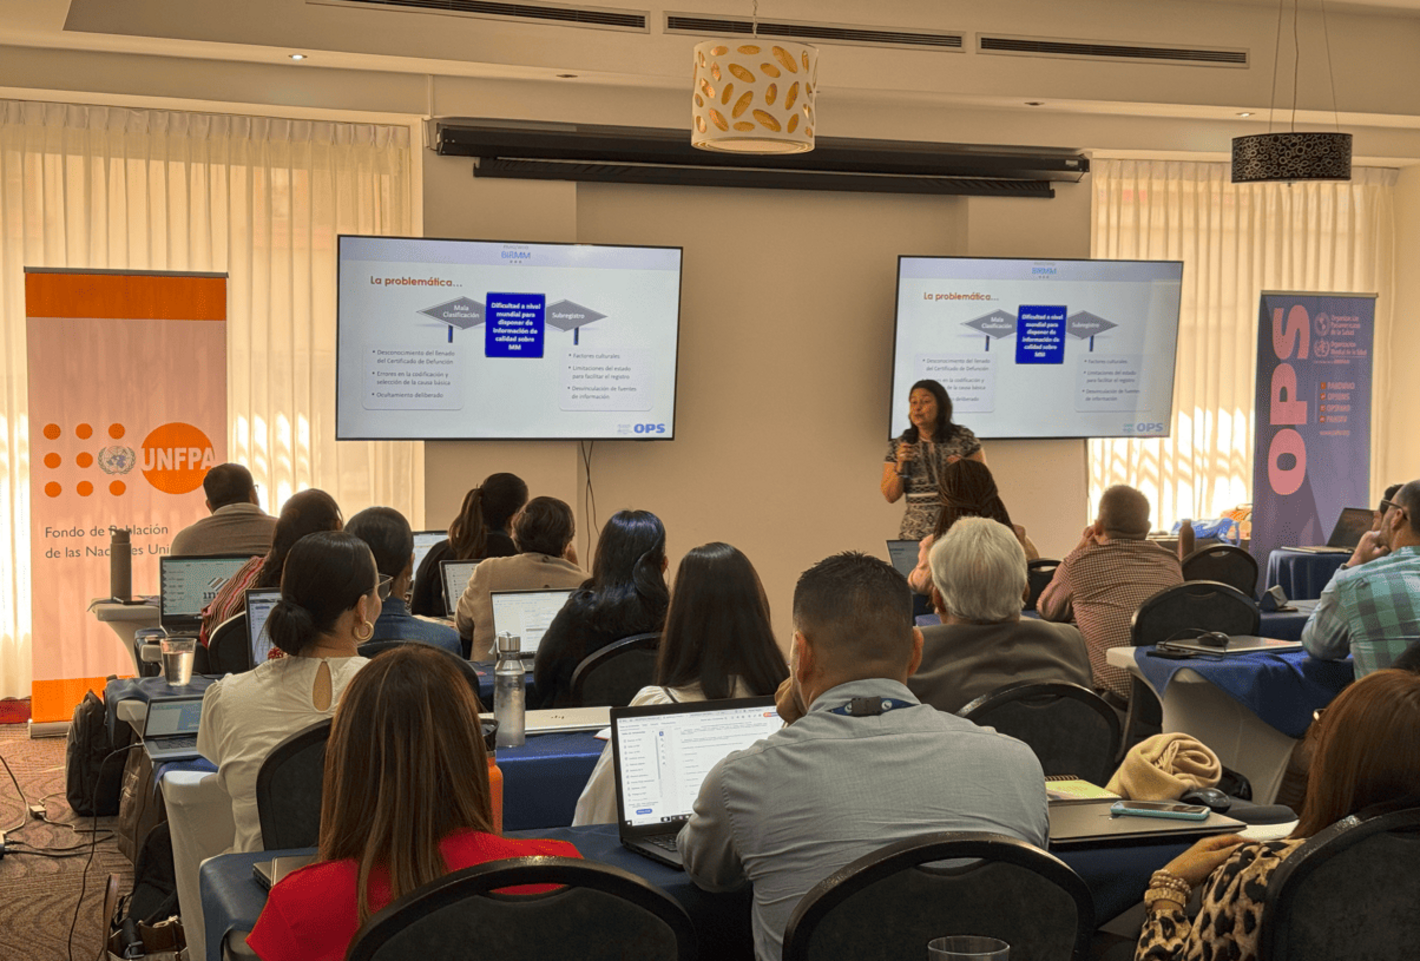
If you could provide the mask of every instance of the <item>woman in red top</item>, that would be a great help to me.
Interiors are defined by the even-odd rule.
[[[387,904],[446,873],[493,860],[532,855],[581,856],[569,842],[507,839],[493,833],[486,754],[478,716],[478,703],[462,673],[444,651],[413,643],[386,652],[361,669],[346,689],[335,716],[326,756],[318,861],[286,877],[274,887],[247,943],[263,961],[339,961],[366,922]]]

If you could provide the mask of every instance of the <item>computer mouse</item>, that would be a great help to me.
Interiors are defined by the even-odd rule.
[[[1229,636],[1225,633],[1213,631],[1200,634],[1196,639],[1201,645],[1223,649],[1227,648],[1229,641]]]
[[[1193,788],[1182,795],[1179,800],[1183,803],[1201,805],[1205,806],[1214,812],[1221,813],[1228,811],[1232,804],[1231,797],[1216,788],[1207,787]]]

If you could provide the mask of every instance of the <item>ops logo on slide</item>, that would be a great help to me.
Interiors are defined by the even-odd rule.
[[[1127,423],[1122,425],[1121,434],[1131,434],[1150,435],[1162,433],[1165,426],[1163,423],[1153,422],[1141,422],[1137,423]]]
[[[665,423],[638,423],[633,426],[634,433],[643,435],[648,434],[665,434]]]

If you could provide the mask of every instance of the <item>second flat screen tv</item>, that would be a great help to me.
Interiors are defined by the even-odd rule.
[[[405,439],[672,439],[674,434],[682,252],[680,248],[496,242],[342,235],[339,239],[336,436],[342,440]]]
[[[1172,261],[1050,260],[902,256],[899,261],[890,436],[898,437],[908,425],[908,397],[912,383],[925,378],[942,382],[953,402],[953,419],[983,438],[1086,438],[1167,436],[1170,431],[1183,264]]]

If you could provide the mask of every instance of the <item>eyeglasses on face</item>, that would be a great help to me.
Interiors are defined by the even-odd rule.
[[[392,577],[382,575],[377,584],[376,591],[378,598],[382,601],[388,600],[391,594],[392,581]]]

